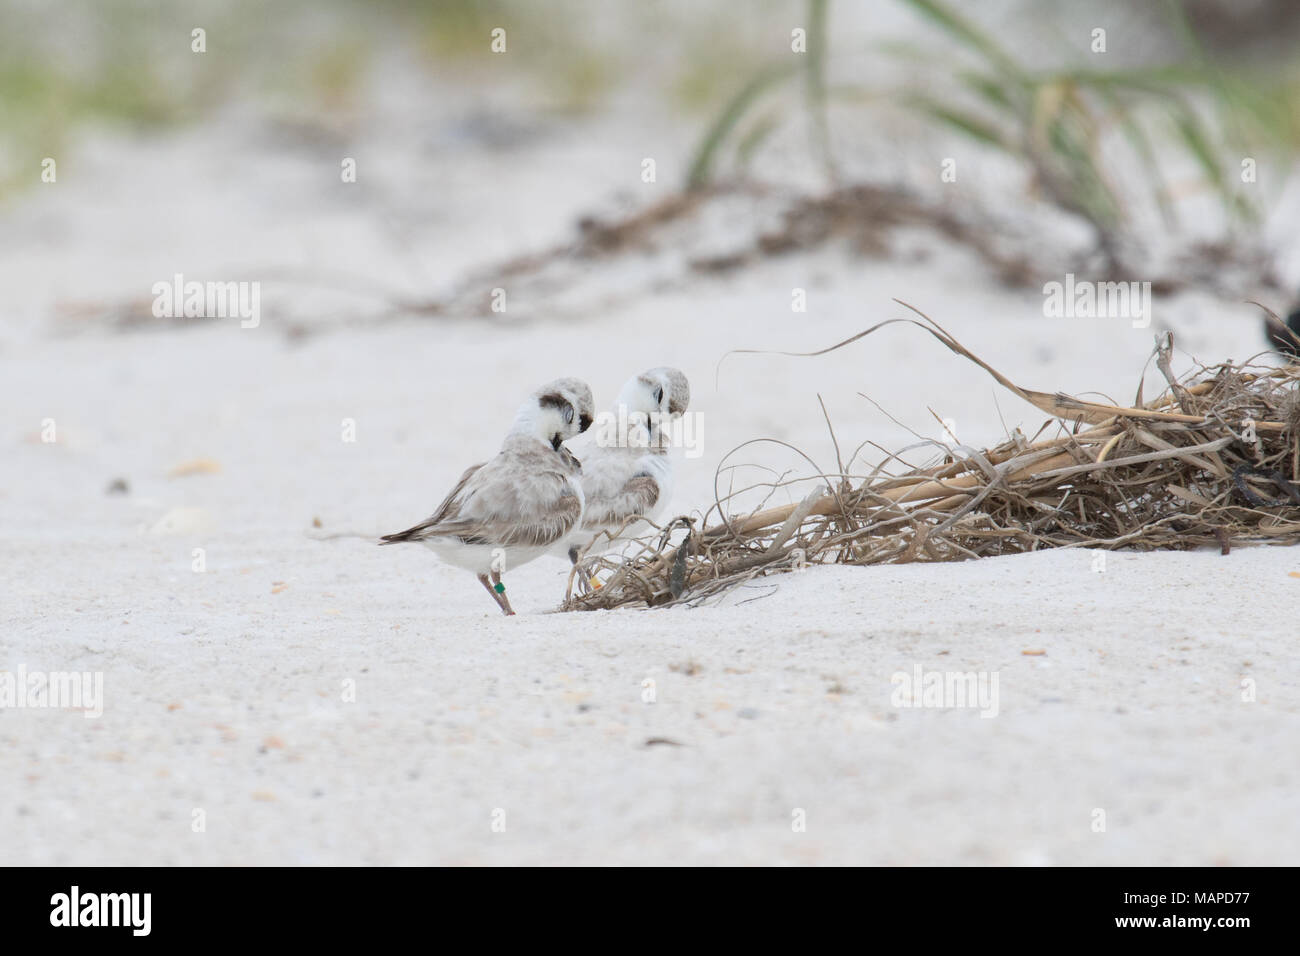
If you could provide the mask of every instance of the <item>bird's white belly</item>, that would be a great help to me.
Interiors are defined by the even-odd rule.
[[[495,570],[503,574],[538,557],[546,551],[542,548],[464,543],[455,538],[428,538],[421,542],[447,563],[480,574],[485,574]]]

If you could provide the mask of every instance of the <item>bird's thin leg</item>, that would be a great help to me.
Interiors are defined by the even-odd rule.
[[[500,606],[505,614],[509,616],[516,615],[513,610],[505,593],[505,587],[501,580],[501,573],[493,568],[491,574],[494,594],[498,597]]]
[[[478,579],[504,614],[509,615],[515,613],[508,609],[508,605],[502,603],[505,594],[499,594],[495,589],[486,574],[478,574]]]

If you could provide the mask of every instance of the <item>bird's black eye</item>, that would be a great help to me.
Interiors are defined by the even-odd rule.
[[[563,409],[562,416],[565,424],[571,424],[574,417],[574,410],[572,405],[566,404]]]
[[[664,390],[663,390],[662,386],[656,388],[655,393],[655,400],[656,404],[661,404],[663,399]]]

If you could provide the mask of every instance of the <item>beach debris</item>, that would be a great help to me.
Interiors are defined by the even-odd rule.
[[[186,477],[205,474],[216,474],[221,472],[221,465],[215,459],[204,457],[199,457],[182,462],[172,468],[168,473],[168,477]]]
[[[1021,387],[965,348],[937,323],[905,303],[919,318],[888,319],[832,347],[809,353],[781,353],[811,358],[846,346],[889,324],[904,323],[919,327],[956,354],[980,366],[1002,386],[1052,416],[1031,442],[1018,433],[991,450],[926,439],[936,463],[910,467],[898,451],[866,475],[842,473],[782,476],[760,486],[775,491],[811,484],[818,491],[795,503],[732,514],[732,494],[718,496],[684,542],[664,532],[643,537],[620,556],[600,558],[589,567],[604,585],[593,590],[582,575],[571,579],[562,610],[698,605],[761,576],[797,571],[816,564],[858,565],[956,561],[1058,548],[1106,550],[1188,550],[1213,547],[1222,554],[1251,544],[1300,544],[1300,365],[1234,364],[1198,365],[1180,381],[1170,371],[1171,334],[1157,345],[1154,362],[1169,386],[1152,400],[1128,405]]]

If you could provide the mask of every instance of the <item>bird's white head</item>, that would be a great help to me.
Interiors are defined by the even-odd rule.
[[[658,367],[644,372],[626,381],[619,395],[618,404],[626,409],[629,417],[658,415],[661,421],[667,421],[681,416],[689,406],[690,390],[687,378],[680,370],[669,367]]]
[[[658,367],[646,371],[628,380],[619,393],[617,408],[623,420],[632,428],[644,428],[650,437],[651,445],[661,446],[660,430],[687,410],[690,399],[690,390],[687,378],[680,370],[669,367]]]
[[[562,443],[588,429],[593,422],[594,404],[591,390],[585,382],[576,378],[561,378],[548,383],[536,390],[517,412],[513,432],[522,432],[545,442],[557,451]]]

